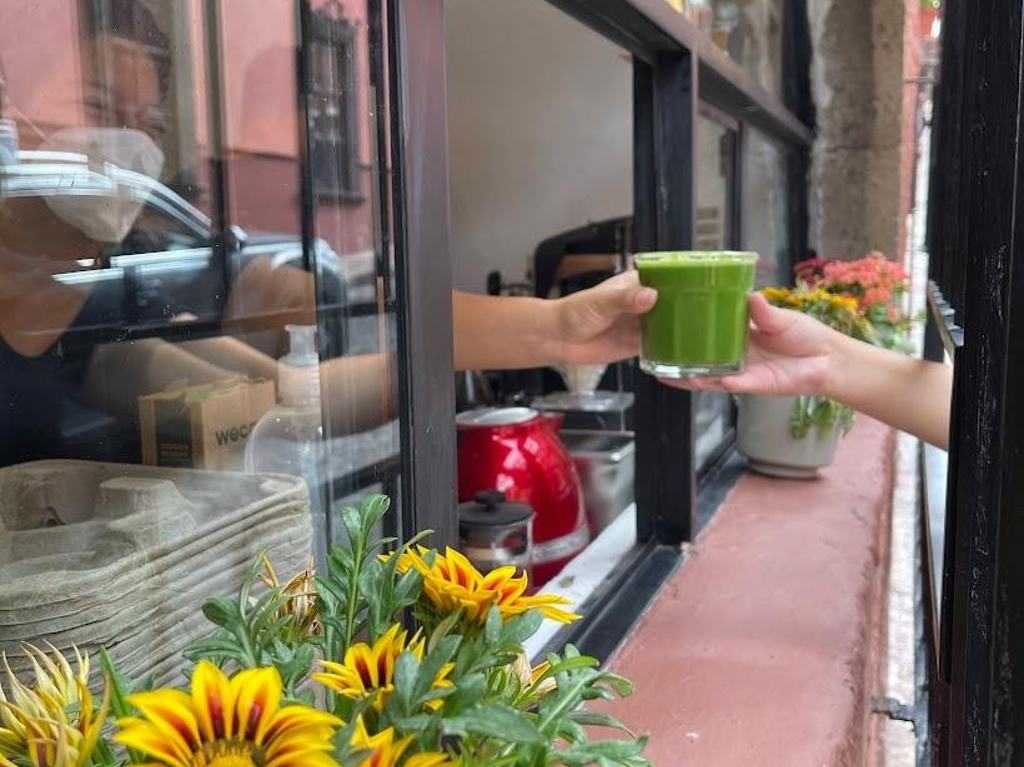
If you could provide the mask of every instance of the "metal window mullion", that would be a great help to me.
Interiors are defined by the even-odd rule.
[[[221,40],[222,22],[219,2],[215,0],[205,0],[204,17],[206,37],[207,103],[209,118],[210,154],[209,163],[213,196],[211,219],[213,226],[213,243],[214,257],[221,263],[226,291],[231,281],[231,266],[228,262],[227,243],[231,226],[230,189],[226,139],[225,104],[226,97],[223,55]]]
[[[687,51],[657,56],[653,65],[635,59],[634,67],[634,194],[636,250],[686,249],[692,246],[695,227],[695,135],[698,106],[695,58]],[[696,466],[694,446],[693,403],[690,393],[666,387],[645,374],[636,377],[635,423],[637,436],[636,487],[638,541],[675,545],[691,539],[695,527],[696,499]]]
[[[453,383],[452,270],[449,246],[449,230],[445,80],[444,0],[387,0],[387,23],[392,106],[391,113],[397,292],[398,301],[399,381],[402,446],[402,534],[406,537],[420,529],[433,528],[432,545],[457,545],[458,535],[455,483],[454,387]]]

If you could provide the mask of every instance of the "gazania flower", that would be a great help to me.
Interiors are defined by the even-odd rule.
[[[411,652],[417,659],[422,661],[425,649],[424,639],[417,633],[407,645],[407,632],[400,624],[395,624],[371,646],[362,642],[351,645],[346,652],[343,663],[322,661],[325,672],[313,674],[314,678],[329,688],[349,698],[357,699],[366,696],[373,696],[373,707],[379,711],[383,709],[394,688],[394,669],[399,656],[406,651]],[[454,663],[447,663],[441,667],[434,680],[434,689],[450,688],[453,683],[447,678],[454,667]],[[431,709],[441,706],[440,699],[429,703]]]
[[[516,568],[512,566],[501,567],[482,575],[465,556],[448,547],[444,555],[437,554],[429,566],[424,557],[428,550],[421,546],[417,552],[407,550],[401,556],[397,568],[402,572],[414,567],[423,575],[425,596],[437,611],[448,614],[462,609],[471,621],[480,624],[484,622],[491,606],[496,605],[505,619],[533,609],[539,610],[546,618],[562,623],[568,623],[578,619],[579,615],[563,610],[560,606],[572,604],[567,598],[551,595],[525,596],[528,580],[526,574],[516,575]]]
[[[357,767],[395,767],[403,754],[413,739],[412,734],[396,741],[394,728],[390,727],[372,736],[367,732],[361,716],[357,721],[351,740],[351,745],[357,750],[365,750],[371,753]]]
[[[406,760],[403,767],[457,767],[457,763],[450,760],[446,754],[435,752],[427,752],[415,755]]]
[[[336,767],[331,739],[342,721],[331,715],[303,705],[281,705],[282,679],[275,668],[247,669],[230,678],[209,661],[200,661],[192,677],[191,694],[173,688],[129,695],[128,702],[139,710],[141,717],[121,719],[115,741],[150,756],[152,764],[174,767]]]
[[[536,666],[531,666],[528,657],[525,653],[521,653],[513,664],[513,671],[518,678],[522,690],[538,697],[543,697],[556,689],[557,685],[556,680],[552,677],[542,678],[551,669],[550,662],[544,661]]]
[[[395,741],[395,730],[390,727],[375,735],[370,736],[361,717],[357,721],[350,743],[357,750],[370,752],[357,767],[395,767],[413,740],[411,735]],[[402,767],[457,767],[456,763],[451,761],[447,755],[437,752],[426,752],[411,756],[402,763]]]
[[[316,573],[315,564],[311,557],[308,566],[297,574],[283,586],[282,592],[288,597],[287,603],[280,609],[278,617],[290,616],[294,618],[294,629],[302,636],[315,635],[319,629],[319,616],[317,608],[317,594],[315,582]],[[260,556],[265,571],[259,576],[268,588],[275,589],[281,587],[278,577],[266,554]]]
[[[54,649],[52,658],[34,647],[26,646],[26,652],[33,664],[35,685],[27,686],[17,681],[5,657],[3,661],[7,678],[7,692],[0,684],[0,767],[15,767],[15,762],[40,767],[83,767],[88,763],[98,741],[109,707],[109,688],[105,689],[103,700],[97,712],[87,684],[89,663],[75,648],[78,670],[74,672],[64,656]]]

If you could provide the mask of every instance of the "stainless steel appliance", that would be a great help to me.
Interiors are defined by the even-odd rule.
[[[562,429],[560,436],[572,457],[581,481],[585,506],[592,535],[596,535],[608,526],[634,501],[635,445],[633,432],[622,432]]]

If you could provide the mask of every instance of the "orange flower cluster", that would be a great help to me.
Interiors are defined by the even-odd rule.
[[[799,280],[811,286],[856,299],[863,313],[876,306],[889,306],[895,297],[907,289],[909,277],[905,270],[898,264],[885,258],[880,252],[873,251],[863,258],[849,262],[826,259],[813,259],[796,265],[795,270]],[[889,311],[891,322],[899,320],[899,310]]]

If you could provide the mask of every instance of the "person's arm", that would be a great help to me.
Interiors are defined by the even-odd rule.
[[[754,294],[751,298],[750,348],[744,371],[738,375],[717,379],[698,379],[663,382],[679,388],[773,395],[814,395],[830,397],[856,410],[944,449],[948,446],[949,414],[952,392],[952,370],[949,366],[915,359],[852,339],[803,314],[770,306],[762,295]]]
[[[878,348],[837,333],[833,343],[833,371],[830,385],[824,394],[853,408],[943,449],[948,447],[950,408],[952,393],[952,367],[943,364],[911,358],[894,352]]]
[[[236,338],[222,336],[173,344],[154,338],[132,344],[109,344],[99,347],[93,357],[87,381],[91,400],[124,417],[133,417],[139,395],[161,391],[181,382],[193,384],[209,383],[240,375],[277,380],[277,361]],[[397,417],[395,410],[398,377],[395,373],[393,354],[359,354],[326,360],[320,364],[320,376],[324,405],[324,416],[330,423],[332,435],[339,436],[371,429]]]
[[[651,309],[657,299],[655,291],[640,286],[635,272],[626,272],[610,279],[591,289],[553,300],[521,297],[499,297],[453,292],[454,358],[456,370],[518,369],[568,364],[606,363],[636,356],[639,346],[638,316]]]
[[[605,363],[636,356],[639,346],[638,316],[654,306],[655,292],[639,285],[635,272],[627,272],[592,288],[557,300],[482,296],[453,292],[456,369],[512,369],[567,364]],[[129,346],[111,345],[97,349],[90,373],[90,392],[114,411],[130,416],[139,395],[159,391],[177,382],[202,383],[244,374],[253,377],[276,378],[277,361],[240,340],[226,336],[172,344],[154,339]],[[336,435],[366,430],[395,418],[397,377],[395,355],[385,353],[335,357],[320,364],[325,413]],[[252,269],[247,311],[254,312],[311,305],[305,272],[284,273],[271,281],[269,270],[259,265]]]

